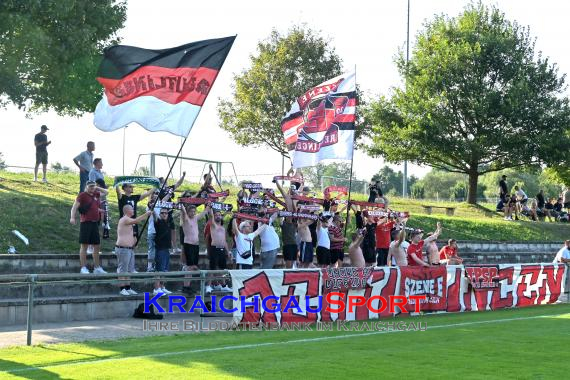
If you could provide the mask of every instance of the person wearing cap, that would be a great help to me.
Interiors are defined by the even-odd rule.
[[[423,260],[422,249],[423,251],[424,244],[437,240],[441,232],[441,224],[439,221],[435,232],[424,240],[422,240],[423,234],[423,230],[414,230],[411,234],[411,242],[408,247],[407,251],[408,261],[408,266],[424,266],[428,267],[430,265]]]
[[[93,166],[94,157],[93,152],[95,149],[95,143],[90,140],[87,144],[87,151],[82,152],[73,159],[73,161],[80,171],[80,193],[85,191],[85,187],[86,183],[89,179],[89,174]]]
[[[80,250],[80,258],[81,268],[80,273],[85,274],[90,273],[86,265],[86,259],[87,249],[89,245],[93,246],[93,252],[94,268],[93,273],[106,273],[100,265],[99,252],[100,241],[99,230],[99,224],[101,217],[100,207],[101,203],[101,194],[108,194],[107,190],[97,186],[96,182],[92,181],[87,181],[85,188],[85,192],[81,192],[77,197],[71,210],[70,223],[76,225],[76,212],[80,211],[80,232],[79,236]]]
[[[36,148],[36,161],[34,171],[34,182],[37,182],[37,175],[40,162],[42,164],[43,176],[42,182],[47,183],[47,176],[46,178],[48,158],[47,146],[51,144],[51,141],[49,141],[45,132],[50,129],[45,125],[41,125],[41,131],[35,135],[34,139],[34,143]]]

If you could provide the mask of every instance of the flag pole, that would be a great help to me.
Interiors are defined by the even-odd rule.
[[[349,215],[351,207],[350,203],[351,197],[351,190],[353,173],[354,151],[354,147],[356,135],[356,119],[355,122],[355,129],[353,137],[353,144],[351,160],[350,174],[349,181],[348,196],[346,213],[345,222],[344,235],[345,239],[348,226],[349,220]],[[356,107],[358,104],[358,99],[356,91],[356,66],[355,64],[354,71],[355,90],[356,96]]]

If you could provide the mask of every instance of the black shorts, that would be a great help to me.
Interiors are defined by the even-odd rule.
[[[375,263],[376,261],[376,251],[375,247],[371,246],[363,245],[360,247],[362,248],[363,256],[365,260],[366,263]]]
[[[377,255],[377,266],[387,266],[387,260],[389,249],[390,248],[378,248],[376,249]]]
[[[40,163],[44,165],[47,165],[48,161],[48,155],[47,151],[42,151],[44,152],[36,152],[36,165],[39,165]]]
[[[183,245],[185,257],[186,257],[186,265],[189,266],[198,266],[199,260],[199,245],[196,245],[184,243]]]
[[[100,243],[99,226],[99,222],[81,222],[80,225],[79,244],[99,245]]]
[[[528,200],[528,198],[523,199],[519,200],[519,203],[522,204],[526,204]]]
[[[319,265],[327,265],[331,264],[331,254],[329,249],[324,247],[318,246],[316,251],[317,257],[317,261]]]
[[[288,244],[283,246],[283,254],[284,260],[289,261],[296,261],[297,259],[297,255],[298,249],[296,244]]]
[[[344,261],[344,249],[332,249],[330,250],[331,264],[333,264],[340,260],[340,261]]]
[[[212,247],[209,256],[209,269],[211,270],[222,269],[226,269],[226,259],[227,253],[225,249],[226,248],[220,248]]]

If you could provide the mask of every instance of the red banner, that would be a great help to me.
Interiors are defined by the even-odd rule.
[[[421,302],[421,311],[445,311],[447,306],[447,271],[446,266],[440,266],[438,267],[400,267],[401,274],[400,285],[400,294],[408,297],[414,295],[425,295],[426,299]],[[407,306],[408,311],[414,311],[414,304],[410,302]]]
[[[407,267],[345,268],[323,270],[230,270],[234,295],[239,300],[233,304],[237,310],[234,314],[234,322],[270,322],[281,323],[349,320],[364,320],[393,316],[401,311],[396,308],[392,313],[388,307],[381,311],[379,296],[388,299],[392,296],[426,296],[426,301],[420,304],[422,311],[440,311],[457,312],[501,309],[555,303],[563,292],[567,275],[567,266],[563,264],[503,264],[496,266],[446,266],[425,268]],[[327,311],[328,303],[326,295],[332,292],[339,293],[345,301],[350,297],[362,297],[368,302],[337,313]],[[270,313],[263,310],[261,303],[266,296],[278,300],[280,311]],[[293,298],[298,304],[298,308],[284,308]],[[244,312],[242,312],[240,295],[245,297]],[[414,311],[414,304],[407,304],[406,311]],[[255,297],[259,298],[259,307],[253,307]]]

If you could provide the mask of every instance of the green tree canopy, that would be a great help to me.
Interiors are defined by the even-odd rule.
[[[507,168],[517,168],[533,165],[568,162],[570,111],[568,99],[563,96],[565,76],[559,76],[555,65],[536,51],[528,29],[506,19],[504,14],[494,7],[489,8],[480,4],[471,4],[457,17],[436,16],[419,34],[408,65],[401,53],[396,59],[397,67],[405,85],[401,88],[394,88],[391,97],[383,97],[372,103],[367,112],[372,128],[373,140],[367,151],[374,156],[382,155],[390,162],[412,161],[448,171],[467,174],[469,178],[469,203],[476,203],[478,177],[482,174]]]
[[[0,105],[5,106],[12,103],[28,111],[37,112],[53,109],[60,115],[74,115],[93,111],[102,93],[101,87],[95,79],[103,48],[117,41],[115,34],[122,26],[126,18],[126,3],[112,0],[87,1],[83,0],[44,0],[40,1],[2,0],[0,4],[0,82]]]
[[[329,42],[310,29],[295,25],[285,36],[273,29],[269,38],[259,43],[257,55],[250,56],[250,68],[234,76],[232,99],[219,100],[218,111],[220,119],[220,127],[229,132],[239,145],[246,146],[259,146],[264,145],[284,155],[288,156],[280,125],[282,119],[291,106],[294,100],[311,88],[342,73],[342,62]]]
[[[374,174],[371,180],[372,182],[381,181],[381,188],[384,194],[396,196],[401,196],[403,189],[403,175],[402,171],[395,172],[393,169],[388,166],[384,166],[377,172],[379,173]],[[408,177],[408,196],[411,195],[411,188],[414,183],[419,179],[413,175]]]

